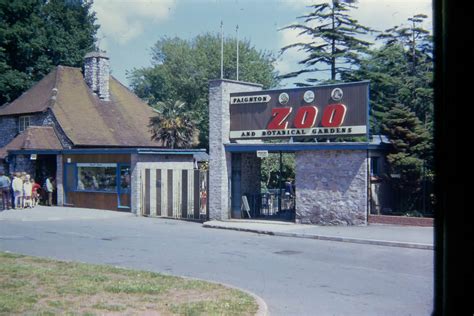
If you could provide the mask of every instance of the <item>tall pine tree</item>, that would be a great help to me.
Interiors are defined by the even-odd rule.
[[[279,78],[288,78],[295,77],[305,73],[330,72],[330,81],[339,80],[341,75],[352,70],[354,66],[358,67],[361,59],[361,55],[367,51],[370,43],[359,38],[372,30],[368,27],[364,26],[360,24],[347,13],[352,9],[357,7],[350,1],[333,0],[328,3],[319,3],[311,6],[312,12],[306,15],[298,17],[298,19],[303,19],[303,23],[293,24],[283,28],[281,30],[291,29],[300,31],[299,35],[307,35],[311,37],[312,41],[308,43],[304,42],[300,42],[285,46],[281,49],[282,53],[292,48],[296,48],[307,52],[307,57],[299,62],[304,68],[300,70],[284,74]],[[320,81],[314,77],[306,80],[310,83]],[[309,84],[303,83],[297,84],[303,86]]]
[[[390,28],[376,38],[384,41],[387,47],[396,46],[402,47],[404,52],[404,63],[408,63],[409,67],[403,76],[404,80],[404,89],[400,89],[400,102],[410,107],[416,114],[419,119],[424,123],[425,127],[431,130],[433,122],[434,101],[433,80],[434,65],[433,60],[433,37],[430,32],[422,27],[428,16],[421,14],[417,14],[407,19],[408,23]]]

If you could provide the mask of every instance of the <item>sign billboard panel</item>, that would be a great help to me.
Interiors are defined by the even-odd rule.
[[[325,138],[333,136],[358,136],[367,135],[368,129],[368,101],[369,81],[315,86],[310,87],[276,90],[272,90],[238,93],[231,93],[230,98],[230,139],[260,139],[298,137]]]

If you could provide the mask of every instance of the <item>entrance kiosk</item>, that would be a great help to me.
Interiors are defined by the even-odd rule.
[[[349,141],[356,137],[368,139],[368,81],[291,89],[271,90],[263,90],[261,85],[223,79],[210,81],[209,96],[209,134],[210,152],[209,175],[209,218],[221,220],[242,217],[242,196],[249,192],[260,191],[260,168],[261,158],[257,157],[257,151],[267,151],[271,153],[291,152],[295,154],[296,169],[295,174],[296,192],[294,222],[321,225],[367,225],[368,207],[368,162],[368,152],[370,145],[368,141],[361,142]]]

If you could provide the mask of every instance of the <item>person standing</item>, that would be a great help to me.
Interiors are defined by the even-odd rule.
[[[23,182],[21,178],[21,174],[18,172],[14,174],[14,177],[12,183],[12,187],[14,198],[14,209],[18,209],[22,207],[23,187]]]
[[[289,177],[285,183],[285,207],[288,211],[292,207],[291,202],[293,195],[294,195],[292,183],[292,179],[290,178]]]
[[[11,200],[10,191],[11,181],[9,177],[5,175],[4,171],[0,169],[0,196],[2,199],[2,210],[12,209],[11,208]]]
[[[31,209],[32,207],[32,185],[30,179],[30,175],[26,174],[25,177],[25,179],[23,183],[23,200],[24,208],[30,207]]]
[[[52,177],[48,177],[46,180],[45,184],[45,188],[48,198],[47,206],[52,206],[53,191],[54,191],[53,183],[53,179]]]
[[[42,189],[41,188],[41,186],[33,179],[31,179],[32,189],[32,203],[33,207],[37,206],[39,203],[39,199],[40,195],[38,190]]]

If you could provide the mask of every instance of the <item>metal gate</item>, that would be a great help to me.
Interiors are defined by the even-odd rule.
[[[194,169],[144,169],[141,175],[142,190],[141,199],[141,216],[162,217],[198,220],[204,221],[208,219],[208,172]]]

